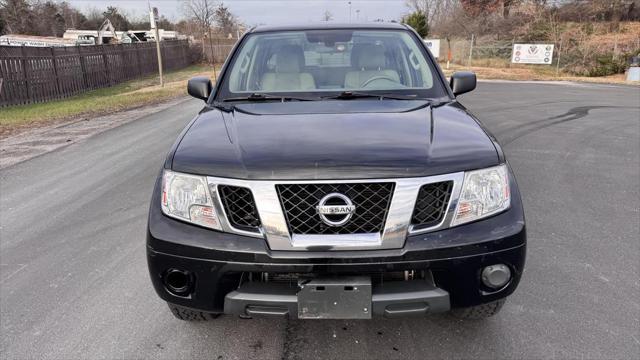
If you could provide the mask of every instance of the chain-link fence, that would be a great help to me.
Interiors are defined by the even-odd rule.
[[[449,41],[441,41],[440,61],[445,63],[448,59],[452,64],[467,66],[505,68],[503,67],[520,66],[516,64],[511,64],[512,53],[514,44],[521,43],[535,43],[554,44],[553,65],[556,65],[559,52],[559,43],[549,42],[534,42],[515,39],[509,40],[496,40],[478,39],[474,37],[467,39],[453,39]]]
[[[477,38],[473,35],[467,39],[453,39],[440,41],[440,61],[444,63],[448,61],[453,64],[471,67],[487,67],[494,68],[517,67],[526,67],[532,65],[518,64],[512,64],[511,61],[514,44],[523,43],[554,44],[554,51],[551,66],[547,65],[557,73],[564,72],[579,75],[595,76],[623,72],[631,56],[637,55],[640,50],[640,37],[636,34],[625,34],[621,35],[614,35],[607,41],[594,42],[587,37],[562,37],[557,41],[535,41],[518,39],[504,40]]]

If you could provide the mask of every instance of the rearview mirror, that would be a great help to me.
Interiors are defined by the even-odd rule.
[[[194,77],[189,80],[187,88],[188,94],[196,98],[201,99],[206,101],[209,97],[212,91],[212,84],[208,77]]]
[[[461,94],[469,92],[475,89],[477,82],[475,73],[463,71],[464,72],[457,72],[452,75],[450,79],[450,85],[454,95],[457,96]]]

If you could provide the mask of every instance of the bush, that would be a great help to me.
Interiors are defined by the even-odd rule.
[[[539,41],[547,41],[551,39],[553,34],[553,28],[550,22],[541,20],[539,20],[530,24],[527,32],[523,35],[523,40],[532,42]]]
[[[614,58],[613,53],[607,53],[605,54],[600,54],[594,58],[594,66],[588,71],[587,75],[592,77],[599,76],[605,76],[612,75],[625,72],[627,64],[624,58],[620,57]]]
[[[410,26],[423,38],[427,37],[429,33],[429,27],[428,20],[426,14],[421,11],[416,11],[402,18],[402,23],[406,24]]]
[[[615,57],[612,51],[604,52],[594,52],[586,56],[578,47],[567,50],[563,55],[563,70],[575,75],[592,77],[603,76],[607,76],[617,74],[624,73],[628,67],[630,58],[638,54],[640,49],[620,54]]]

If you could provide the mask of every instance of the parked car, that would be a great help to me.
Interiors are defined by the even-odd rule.
[[[147,251],[149,270],[155,290],[180,320],[206,320],[225,313],[245,317],[273,315],[307,319],[418,316],[449,311],[462,318],[480,318],[496,314],[520,281],[525,261],[526,238],[523,208],[516,180],[497,141],[455,97],[477,87],[474,73],[454,73],[449,83],[420,38],[410,27],[391,23],[258,27],[245,34],[231,53],[215,86],[206,77],[190,79],[187,92],[206,104],[175,141],[155,184],[148,220]]]

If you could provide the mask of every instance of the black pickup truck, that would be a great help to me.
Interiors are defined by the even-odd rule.
[[[422,316],[446,311],[463,318],[483,318],[497,313],[518,284],[524,268],[526,243],[524,214],[518,186],[498,142],[455,97],[476,88],[476,75],[467,72],[453,73],[449,83],[419,36],[408,26],[390,23],[367,24],[258,27],[244,35],[229,56],[215,86],[206,78],[193,78],[188,83],[188,93],[206,102],[202,110],[184,129],[170,151],[155,184],[148,218],[147,257],[151,279],[158,295],[167,302],[174,315],[181,320],[203,320],[226,314],[250,317],[270,315],[304,319],[363,319],[376,317]]]

